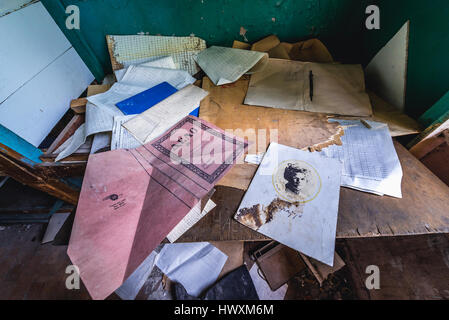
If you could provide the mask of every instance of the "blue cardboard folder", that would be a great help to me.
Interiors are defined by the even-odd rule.
[[[166,82],[163,82],[155,86],[138,94],[133,96],[118,103],[115,105],[126,115],[139,114],[150,108],[168,97],[178,91],[175,87]],[[193,110],[190,114],[198,117],[199,113],[199,106],[197,109]]]

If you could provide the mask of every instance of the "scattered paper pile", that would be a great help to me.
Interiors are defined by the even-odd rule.
[[[166,237],[172,243],[216,206],[211,198],[215,185],[247,150],[247,141],[193,115],[208,92],[194,85],[196,79],[192,76],[202,69],[216,86],[227,86],[246,74],[252,76],[244,103],[262,107],[356,116],[372,116],[372,109],[365,87],[363,72],[360,66],[335,64],[325,46],[317,38],[293,44],[281,43],[275,35],[250,45],[234,42],[233,49],[214,46],[206,49],[205,41],[195,37],[132,36],[108,36],[108,46],[117,82],[104,92],[88,96],[86,108],[86,121],[61,148],[57,161],[73,153],[91,136],[95,135],[95,151],[107,146],[111,151],[93,154],[89,157],[69,246],[68,253],[73,263],[79,267],[81,277],[93,298],[104,299],[114,291],[124,299],[134,299],[154,266],[160,268],[165,275],[182,286],[175,289],[178,295],[203,299],[232,298],[231,293],[249,299],[283,299],[287,290],[286,282],[303,267],[313,268],[321,262],[332,267],[335,261],[341,266],[335,251],[340,185],[371,193],[401,197],[402,171],[386,125],[376,122],[353,120],[336,120],[346,129],[341,146],[330,146],[320,153],[301,150],[272,142],[265,154],[247,155],[247,162],[260,165],[234,217],[240,223],[289,247],[296,259],[300,259],[299,252],[308,256],[296,261],[298,268],[288,269],[278,282],[269,277],[262,281],[257,276],[263,264],[260,258],[257,266],[236,268],[217,282],[227,260],[227,255],[210,243],[170,244],[165,246],[159,254],[153,251]],[[286,258],[280,258],[276,263],[286,265]],[[326,277],[317,271],[318,279]]]

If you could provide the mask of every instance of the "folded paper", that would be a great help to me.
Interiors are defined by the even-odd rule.
[[[241,76],[247,73],[252,73],[263,70],[268,59],[268,53],[231,48],[213,46],[201,52],[200,52],[196,58],[198,64],[208,76],[215,85],[223,85],[237,81]]]

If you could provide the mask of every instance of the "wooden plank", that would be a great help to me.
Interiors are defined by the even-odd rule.
[[[449,130],[449,92],[448,92],[418,119],[421,124],[427,128],[407,145],[411,152],[421,158],[434,149],[439,146],[438,142],[439,138],[445,131]]]
[[[65,142],[68,138],[72,136],[77,129],[84,123],[85,119],[84,115],[75,115],[61,132],[58,136],[53,142],[42,157],[47,157],[52,154],[55,150]]]
[[[73,188],[66,183],[55,176],[54,171],[35,166],[39,165],[25,158],[13,150],[4,145],[0,144],[0,171],[4,172],[9,176],[15,180],[31,187],[45,192],[71,204],[76,204],[79,196],[79,190]]]
[[[88,87],[87,94],[88,97],[94,95],[98,94],[103,93],[109,90],[112,85],[110,84],[104,84],[102,85],[91,85]]]
[[[345,262],[352,277],[353,288],[360,299],[370,299],[374,300],[383,299],[413,300],[430,299],[449,299],[449,276],[448,269],[449,235],[443,234],[441,235],[433,235],[410,237],[399,237],[392,240],[387,238],[371,239],[357,239],[345,240],[343,245]],[[365,283],[368,276],[365,269],[371,265],[379,266],[380,275],[380,290],[367,290]]]
[[[70,107],[74,112],[78,114],[82,114],[86,112],[86,110],[87,98],[79,98],[71,101],[70,106]]]
[[[416,158],[421,159],[428,155],[430,153],[446,141],[445,134],[449,133],[449,129],[444,130],[440,135],[431,137],[423,140],[419,143],[413,146],[410,150],[410,151]]]
[[[83,162],[86,164],[90,153],[88,152],[82,151],[84,152],[80,153],[77,151],[76,152],[60,161],[60,163],[67,163],[75,161],[76,162]],[[48,163],[54,163],[56,158],[58,154],[53,153],[51,154],[46,154],[41,156],[40,158],[43,162]]]
[[[449,145],[446,141],[435,148],[429,153],[424,157],[420,159],[423,164],[428,168],[438,177],[445,183],[449,186],[449,167],[447,164],[449,157]]]
[[[203,78],[203,88],[210,93],[201,103],[199,116],[225,130],[231,130],[234,135],[245,137],[252,143],[248,150],[249,155],[264,152],[271,141],[273,141],[301,149],[308,148],[312,150],[318,150],[332,144],[341,144],[340,137],[344,133],[342,127],[337,123],[328,123],[326,115],[315,113],[243,105],[250,78],[245,76],[236,82],[225,86],[215,86],[208,77]],[[246,190],[258,166],[240,163],[235,165],[230,172],[217,184]]]

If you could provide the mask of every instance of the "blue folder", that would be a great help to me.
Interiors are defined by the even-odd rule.
[[[162,82],[162,83],[122,101],[117,103],[116,106],[126,115],[139,114],[150,108],[168,97],[178,91],[175,87],[166,82]],[[197,109],[193,110],[190,114],[198,117],[199,113],[199,106]]]

